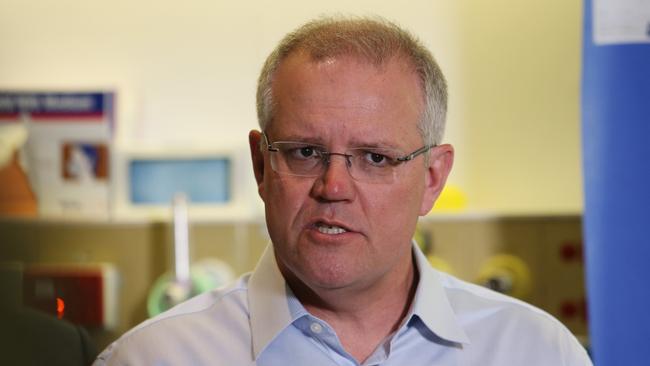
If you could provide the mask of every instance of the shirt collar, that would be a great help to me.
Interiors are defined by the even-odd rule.
[[[248,292],[253,350],[255,360],[272,340],[298,317],[305,315],[304,308],[300,304],[286,284],[277,264],[272,244],[268,245],[249,280],[249,292]],[[458,322],[441,282],[440,274],[429,265],[428,261],[415,242],[413,242],[413,250],[415,263],[419,272],[419,282],[413,303],[412,314],[418,316],[427,327],[437,336],[450,342],[469,344],[469,339]]]
[[[429,262],[416,243],[413,240],[413,248],[415,263],[419,272],[419,282],[413,303],[413,309],[412,314],[417,315],[430,330],[439,337],[448,341],[465,344],[469,344],[470,342],[468,337],[458,322],[457,317],[450,303],[442,284],[441,278],[441,274],[430,266]]]
[[[295,297],[288,288],[284,279],[277,265],[272,244],[268,245],[263,254],[249,280],[249,289],[248,293],[253,351],[255,359],[277,335],[295,320],[292,314],[290,302]]]

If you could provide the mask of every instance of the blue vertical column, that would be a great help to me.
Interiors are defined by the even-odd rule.
[[[621,42],[595,45],[593,35],[594,23],[592,13],[596,0],[585,0],[584,15],[582,93],[582,126],[585,197],[584,231],[585,235],[588,301],[592,355],[597,366],[620,365],[650,365],[650,43],[631,43]],[[650,18],[648,23],[646,32],[650,32]]]

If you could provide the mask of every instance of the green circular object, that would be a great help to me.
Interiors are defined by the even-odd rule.
[[[165,299],[165,293],[168,287],[175,283],[174,275],[170,272],[166,272],[155,281],[149,293],[147,301],[147,309],[150,317],[157,315],[171,308],[174,304],[169,304]],[[209,291],[223,284],[218,282],[216,277],[200,268],[192,268],[190,276],[191,280],[191,290],[185,300],[204,292]]]

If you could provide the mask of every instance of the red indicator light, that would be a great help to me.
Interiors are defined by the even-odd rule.
[[[61,319],[62,317],[63,319],[65,308],[65,304],[64,300],[59,297],[56,298],[57,308],[57,318]]]
[[[40,310],[57,318],[65,319],[75,324],[97,327],[105,325],[104,317],[105,311],[103,306],[104,294],[104,276],[103,267],[65,266],[57,267],[35,266],[25,270],[23,281],[23,303],[27,306]],[[4,326],[0,320],[0,327]]]

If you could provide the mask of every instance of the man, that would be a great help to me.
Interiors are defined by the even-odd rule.
[[[442,189],[453,163],[453,147],[441,143],[446,109],[446,89],[444,77],[428,51],[406,32],[384,20],[340,19],[314,20],[288,35],[268,58],[259,80],[257,99],[261,132],[253,131],[248,135],[259,194],[264,202],[271,243],[255,270],[228,288],[201,295],[140,326],[123,336],[101,355],[97,364],[155,365],[427,365],[591,365],[587,355],[569,331],[549,315],[533,307],[433,270],[412,240],[418,216],[428,213]]]

